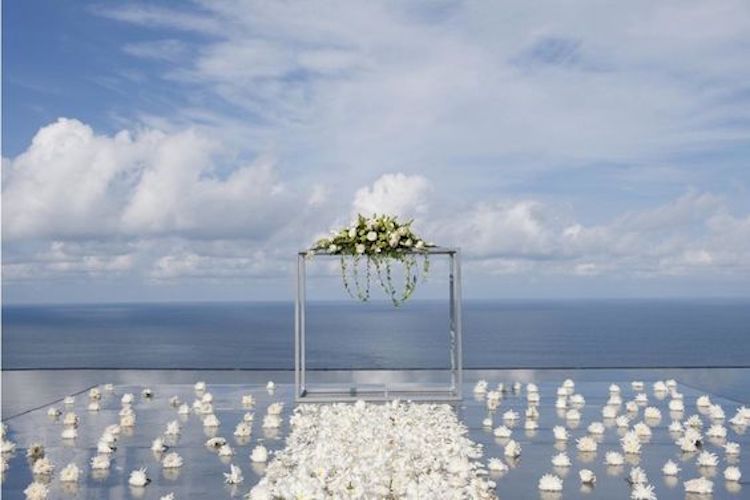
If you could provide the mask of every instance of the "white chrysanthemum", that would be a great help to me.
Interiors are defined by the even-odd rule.
[[[284,404],[281,402],[275,402],[268,406],[267,413],[267,414],[272,415],[279,415],[283,412],[283,408]]]
[[[633,430],[639,437],[646,438],[651,437],[652,433],[650,427],[643,422],[638,422],[633,426]]]
[[[538,419],[540,415],[539,412],[538,408],[534,406],[531,406],[526,409],[525,414],[526,418],[531,419]]]
[[[677,387],[677,381],[674,379],[669,379],[664,382],[669,390],[675,390]]]
[[[48,409],[47,414],[49,417],[56,418],[60,416],[61,416],[62,412],[59,408],[53,407],[52,407]]]
[[[165,435],[170,436],[176,436],[180,434],[181,432],[181,426],[179,422],[180,421],[174,420],[169,422],[168,423],[166,427],[165,434]]]
[[[608,399],[606,405],[609,406],[620,407],[618,406],[622,405],[623,400],[620,394],[616,393],[617,394],[611,394]]]
[[[111,461],[108,455],[95,455],[91,460],[91,468],[94,470],[106,470],[110,468]]]
[[[494,429],[493,433],[496,437],[501,438],[508,438],[512,435],[512,430],[509,428],[503,425],[502,425]]]
[[[728,466],[723,473],[725,480],[729,481],[738,482],[740,481],[742,475],[740,469],[735,466]]]
[[[725,452],[726,454],[731,456],[735,456],[740,454],[740,444],[736,442],[727,442],[724,446]]]
[[[611,384],[609,387],[609,393],[612,394],[617,394],[621,393],[621,388],[616,384]]]
[[[242,482],[244,478],[243,477],[241,469],[233,464],[230,464],[230,473],[224,473],[225,479],[225,483],[230,484],[238,484]]]
[[[625,428],[629,427],[630,423],[630,418],[626,415],[622,415],[617,417],[615,421],[615,425],[619,428]]]
[[[696,406],[700,408],[706,408],[710,407],[712,403],[711,402],[710,397],[707,395],[702,395],[697,398],[696,402]]]
[[[681,469],[673,460],[668,460],[662,468],[662,473],[667,476],[677,476]]]
[[[673,421],[672,421],[668,427],[669,432],[674,433],[682,433],[684,430],[683,426],[681,422],[677,420]]]
[[[486,407],[490,412],[497,410],[497,409],[500,405],[500,399],[487,398],[485,402]]]
[[[713,490],[713,482],[703,477],[692,479],[684,482],[684,485],[686,493],[690,493],[699,494],[703,495],[712,494]]]
[[[277,415],[265,415],[262,423],[262,427],[268,429],[275,429],[281,427],[282,419]]]
[[[183,463],[183,459],[178,453],[174,452],[170,452],[163,457],[162,462],[162,467],[166,469],[170,469],[182,467]]]
[[[572,464],[570,459],[565,452],[562,452],[553,456],[551,460],[552,465],[556,467],[570,467]]]
[[[565,415],[565,419],[569,421],[579,421],[581,418],[581,414],[577,409],[573,408],[569,410],[568,410]]]
[[[528,394],[527,395],[527,401],[531,404],[535,404],[539,403],[540,399],[540,397],[539,393],[530,393]]]
[[[649,483],[645,472],[641,467],[635,466],[630,471],[628,480],[632,484],[644,484]]]
[[[722,407],[717,404],[715,404],[710,407],[709,414],[709,418],[715,421],[725,420],[725,413]]]
[[[198,381],[194,386],[195,393],[196,392],[203,392],[206,390],[207,386],[205,382],[203,381]]]
[[[45,457],[45,448],[41,443],[35,442],[28,447],[26,454],[27,458],[34,460]]]
[[[508,421],[516,421],[519,419],[519,415],[516,411],[512,410],[509,410],[504,413],[503,414],[503,420]]]
[[[624,459],[623,455],[617,452],[610,451],[605,454],[605,464],[612,466],[620,466],[624,464]]]
[[[564,380],[563,385],[569,392],[570,395],[572,392],[575,388],[575,382],[571,379],[567,378],[569,379]]]
[[[560,386],[562,387],[558,387],[556,391],[556,396],[559,398],[567,398],[568,394],[568,390],[564,387]]]
[[[631,492],[631,500],[658,500],[653,486],[646,484],[636,484],[633,488]]]
[[[718,456],[716,454],[706,451],[702,451],[697,458],[696,464],[700,467],[714,467],[718,466],[719,460]]]
[[[488,416],[483,419],[482,424],[483,427],[489,428],[493,427],[494,422],[491,416]]]
[[[627,412],[630,413],[638,413],[639,409],[639,408],[638,404],[634,401],[628,401],[625,406]]]
[[[63,401],[63,404],[67,406],[70,406],[75,404],[75,397],[73,396],[66,396]]]
[[[664,381],[658,381],[653,384],[653,389],[655,393],[665,392],[669,389]]]
[[[537,385],[533,383],[528,383],[526,387],[527,394],[528,393],[539,393],[539,389]]]
[[[524,423],[524,429],[527,430],[536,430],[540,427],[537,421],[533,419],[526,419]]]
[[[639,393],[635,395],[634,401],[639,405],[646,405],[648,402],[648,395],[645,393]]]
[[[227,443],[226,438],[220,437],[214,437],[209,439],[205,442],[205,446],[208,448],[216,451]]]
[[[488,470],[495,472],[504,472],[508,470],[508,466],[498,458],[490,458],[488,462]]]
[[[78,482],[81,474],[81,469],[74,463],[70,463],[63,468],[60,472],[59,478],[61,482]]]
[[[617,417],[618,411],[618,410],[616,406],[607,405],[602,408],[602,417],[605,419],[613,419]]]
[[[136,418],[135,414],[128,414],[123,416],[122,416],[120,420],[120,426],[125,427],[134,427],[136,422]]]
[[[61,438],[64,440],[69,440],[76,439],[78,435],[78,430],[74,427],[69,427],[62,430],[61,434]]]
[[[504,448],[504,454],[506,457],[515,458],[521,455],[522,450],[520,444],[514,440],[510,440]]]
[[[483,394],[487,392],[488,387],[488,383],[485,379],[480,379],[476,384],[474,387],[473,392],[476,394]]]
[[[168,448],[161,437],[157,437],[152,441],[151,450],[154,452],[160,453],[164,451]]]
[[[559,477],[555,475],[551,474],[545,474],[539,479],[538,487],[540,491],[557,492],[562,491],[563,487],[563,480]]]
[[[579,451],[584,452],[595,452],[597,449],[597,443],[592,437],[588,436],[583,436],[576,441],[576,446]]]
[[[703,422],[699,415],[694,414],[687,418],[685,422],[685,425],[693,428],[698,429],[702,428],[703,424]]]
[[[640,453],[641,449],[641,443],[639,438],[637,434],[633,431],[629,431],[620,439],[621,443],[624,453],[629,454],[636,454]]]
[[[567,407],[567,397],[560,397],[556,399],[555,405],[556,409],[566,409]]]
[[[129,485],[136,487],[142,487],[147,485],[150,481],[147,475],[147,468],[143,466],[142,468],[131,471],[128,482]]]
[[[596,477],[592,470],[586,469],[581,469],[579,472],[579,477],[582,484],[593,485],[596,481]]]
[[[681,451],[690,453],[697,451],[697,447],[696,442],[684,436],[676,440],[677,445]]]
[[[573,394],[569,399],[572,405],[581,407],[585,405],[585,398],[580,394]]]
[[[250,461],[258,463],[265,463],[268,459],[268,451],[266,447],[262,445],[257,445],[252,451],[250,457]]]
[[[43,500],[47,498],[49,493],[48,487],[44,483],[33,481],[24,491],[27,500]]]
[[[188,415],[190,412],[190,407],[188,404],[184,403],[179,406],[178,410],[178,414],[181,415]]]
[[[246,408],[250,408],[254,406],[255,404],[255,399],[252,394],[247,394],[242,396],[241,401],[242,406]]]
[[[251,435],[252,431],[252,426],[248,422],[242,421],[237,424],[233,435],[237,437],[247,437]]]
[[[247,423],[252,423],[254,420],[254,413],[250,412],[246,412],[243,416],[243,421]]]
[[[723,425],[719,424],[712,424],[706,432],[706,435],[713,438],[726,438],[727,434],[727,429]]]
[[[104,454],[108,455],[114,453],[115,449],[112,443],[100,439],[97,444],[97,453]]]
[[[569,434],[566,428],[563,427],[558,425],[553,428],[553,433],[556,441],[567,441],[569,438]]]
[[[203,420],[203,426],[209,428],[219,427],[220,426],[220,422],[218,418],[215,414],[208,414]]]
[[[603,423],[599,422],[592,422],[588,427],[587,429],[589,433],[596,435],[600,435],[604,434],[605,430],[605,427]]]
[[[669,401],[668,407],[670,411],[679,412],[685,411],[684,410],[684,403],[682,400],[678,399],[673,399]]]
[[[225,457],[234,455],[234,451],[231,447],[230,445],[226,444],[219,448],[218,453],[219,456],[225,456]]]
[[[72,412],[70,412],[65,414],[63,421],[63,425],[77,427],[79,423],[79,418],[76,413]]]
[[[661,412],[658,408],[653,406],[650,406],[644,409],[644,418],[651,420],[660,420],[662,416]]]
[[[2,439],[2,446],[1,450],[0,450],[3,455],[8,454],[10,454],[14,452],[16,448],[16,444],[10,441]]]
[[[134,401],[134,395],[131,393],[127,393],[123,395],[121,399],[121,403],[124,405],[131,405]]]
[[[32,468],[32,473],[35,475],[50,475],[54,472],[55,468],[54,464],[46,457],[42,457],[34,462]]]
[[[644,382],[642,381],[632,381],[631,384],[633,391],[643,391],[644,389]]]

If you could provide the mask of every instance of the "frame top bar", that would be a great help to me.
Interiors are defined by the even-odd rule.
[[[436,247],[426,247],[425,249],[417,251],[413,250],[399,252],[405,255],[410,255],[408,254],[417,255],[423,254],[432,255],[455,255],[461,252],[459,248],[440,247],[434,246]],[[352,254],[330,253],[324,250],[316,250],[315,255],[335,256],[346,255],[350,255]],[[311,250],[302,250],[298,252],[298,256],[305,256]]]

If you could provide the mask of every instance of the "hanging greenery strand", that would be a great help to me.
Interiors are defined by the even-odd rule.
[[[422,254],[421,279],[425,280],[429,272],[429,263],[428,248],[433,246],[417,236],[411,229],[412,220],[401,224],[396,217],[383,215],[369,218],[359,215],[354,225],[332,232],[331,237],[322,239],[315,243],[307,254],[311,257],[317,253],[340,255],[340,265],[343,285],[346,292],[353,298],[363,301],[369,301],[373,266],[380,286],[395,306],[399,306],[411,297],[416,289],[420,276],[417,264],[417,254]],[[403,290],[399,293],[394,284],[391,264],[399,261],[404,275]],[[362,283],[360,274],[362,262],[364,256],[364,283]],[[350,266],[347,259],[351,259]]]

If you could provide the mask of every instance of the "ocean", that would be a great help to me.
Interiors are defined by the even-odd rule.
[[[725,367],[750,366],[750,300],[574,300],[568,301],[463,301],[463,357],[465,368],[540,368]],[[2,357],[3,369],[73,368],[208,369],[289,369],[293,367],[293,304],[280,302],[256,303],[185,303],[3,306]],[[353,302],[316,302],[308,305],[308,363],[310,368],[350,369],[405,368],[440,368],[448,365],[449,332],[447,303],[416,300],[399,309],[381,301],[364,304]]]

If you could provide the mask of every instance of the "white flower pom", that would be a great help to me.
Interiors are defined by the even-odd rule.
[[[569,439],[569,435],[567,429],[561,426],[555,426],[553,429],[553,433],[556,441],[566,441]]]
[[[167,446],[165,445],[164,440],[160,437],[156,437],[152,442],[151,449],[153,452],[160,453],[166,450]]]
[[[707,408],[711,406],[711,401],[708,395],[702,395],[697,398],[696,403],[697,407],[702,408]]]
[[[718,466],[719,460],[718,456],[716,454],[706,451],[702,451],[699,455],[696,462],[699,467],[714,467]]]
[[[233,435],[237,437],[246,437],[250,436],[252,431],[252,427],[248,422],[242,421],[237,424]]]
[[[612,466],[620,466],[624,464],[624,459],[623,455],[617,452],[610,451],[605,454],[605,464]]]
[[[277,403],[273,403],[268,407],[267,412],[270,415],[280,415],[283,411],[283,403],[279,402],[275,402]]]
[[[47,457],[42,457],[34,462],[32,468],[32,473],[35,475],[51,475],[54,471],[55,467]]]
[[[646,484],[636,484],[631,492],[631,500],[658,500],[654,490],[653,486]]]
[[[581,469],[579,473],[580,480],[582,484],[586,484],[593,485],[596,481],[596,477],[592,470],[586,469]]]
[[[497,427],[493,432],[496,437],[501,438],[508,438],[512,435],[512,430],[506,426],[502,425],[502,426]]]
[[[266,447],[262,445],[257,445],[252,451],[250,457],[250,461],[258,463],[265,463],[268,459],[268,451]]]
[[[476,394],[483,394],[487,392],[488,387],[488,383],[486,380],[482,379],[478,381],[474,387],[473,392]]]
[[[649,483],[645,472],[641,467],[636,466],[631,469],[629,476],[629,481],[633,484],[644,484]]]
[[[739,455],[740,453],[740,444],[735,442],[727,442],[724,446],[725,451],[726,455],[733,456]]]
[[[667,476],[676,476],[682,470],[673,460],[668,460],[662,468],[662,473]]]
[[[81,474],[81,469],[74,463],[70,463],[63,468],[60,472],[59,478],[61,482],[78,482]]]
[[[165,432],[165,435],[172,436],[178,436],[181,432],[181,427],[179,421],[175,420],[168,422]]]
[[[588,436],[584,436],[577,440],[576,445],[578,450],[582,452],[595,452],[597,449],[597,442],[592,438]]]
[[[35,481],[30,484],[24,491],[27,500],[43,500],[48,497],[49,491],[46,485],[40,482]]]
[[[94,470],[109,470],[111,462],[109,456],[105,455],[95,455],[91,460],[91,468]]]
[[[181,415],[188,415],[190,412],[190,407],[188,404],[184,403],[179,406],[178,410],[178,414]]]
[[[205,391],[207,387],[205,382],[203,381],[198,381],[194,386],[195,393],[196,392],[201,392]]]
[[[520,445],[514,440],[510,440],[506,445],[504,449],[504,456],[512,458],[516,458],[520,456],[522,450]]]
[[[503,463],[501,459],[497,458],[490,458],[488,462],[488,470],[495,472],[504,472],[508,470],[508,466],[504,463]]]
[[[605,427],[603,423],[599,422],[592,422],[588,427],[587,429],[589,433],[596,435],[600,435],[604,434],[605,430]]]
[[[728,466],[723,473],[725,480],[735,482],[739,482],[742,476],[741,472],[739,468],[735,466]]]
[[[556,467],[570,467],[572,464],[570,459],[564,451],[552,457],[551,464]]]
[[[727,434],[727,429],[723,425],[719,424],[712,424],[706,432],[707,436],[715,438],[726,438]]]
[[[230,484],[238,484],[242,482],[244,478],[243,477],[241,469],[233,464],[230,464],[230,473],[224,473],[225,479],[225,483]]]
[[[166,469],[180,468],[183,464],[183,459],[178,453],[174,452],[169,452],[171,453],[166,454],[162,460],[162,467]]]
[[[218,427],[220,426],[220,422],[218,418],[217,418],[215,414],[209,414],[204,418],[203,422],[203,426],[207,428],[213,428]]]
[[[682,400],[676,399],[671,399],[668,406],[670,411],[679,412],[685,411],[684,410],[684,403]]]
[[[131,471],[128,482],[129,485],[136,487],[142,487],[147,485],[150,481],[147,475],[147,467],[142,468]]]
[[[561,492],[563,488],[563,480],[559,477],[555,475],[551,474],[545,474],[539,479],[538,487],[540,491],[555,492]]]
[[[134,395],[131,393],[127,393],[123,395],[121,399],[121,403],[124,405],[130,405],[133,403],[134,399]]]
[[[696,494],[705,495],[712,494],[713,490],[713,482],[703,477],[692,479],[684,482],[684,486],[686,493],[692,493]]]
[[[633,431],[629,431],[620,439],[623,451],[627,454],[639,454],[641,450],[641,445],[640,440],[637,434]]]

